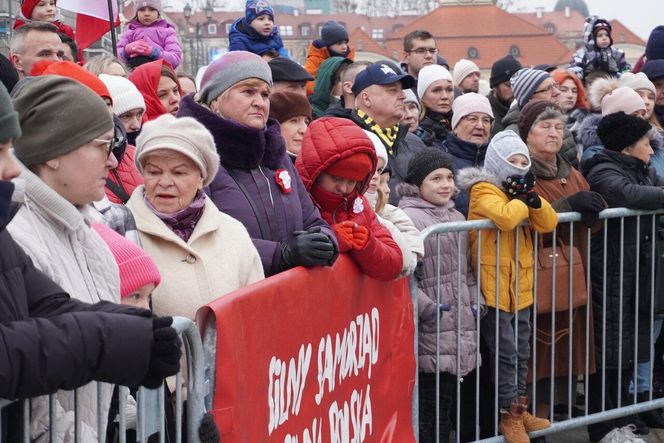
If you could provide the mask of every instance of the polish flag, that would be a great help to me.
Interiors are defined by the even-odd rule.
[[[62,8],[76,13],[76,40],[80,49],[86,49],[98,40],[110,30],[110,23],[109,19],[112,15],[116,27],[120,25],[117,0],[111,0],[112,11],[109,11],[108,0],[58,0],[58,7]]]

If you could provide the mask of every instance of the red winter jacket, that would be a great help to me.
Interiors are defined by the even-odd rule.
[[[135,165],[134,159],[135,157],[135,146],[128,145],[117,168],[109,171],[108,179],[112,181],[117,187],[118,183],[118,177],[120,185],[119,188],[123,190],[125,194],[124,198],[128,199],[136,188],[144,182],[142,177]],[[107,198],[113,203],[122,204],[127,202],[107,185],[105,190]]]
[[[360,183],[350,195],[341,196],[318,190],[313,202],[319,207],[322,218],[331,225],[349,220],[369,229],[369,239],[363,249],[348,251],[365,274],[379,280],[392,280],[400,275],[403,262],[401,251],[389,232],[378,220],[371,206],[362,194],[367,190],[373,171]],[[301,152],[296,161],[295,165],[306,189],[310,192],[317,178],[330,166],[337,161],[358,153],[365,153],[371,158],[375,169],[377,162],[376,152],[370,140],[361,128],[348,119],[326,117],[317,120],[309,126],[304,138]]]

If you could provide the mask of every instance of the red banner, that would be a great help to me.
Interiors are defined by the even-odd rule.
[[[217,323],[216,374],[213,411],[224,442],[334,443],[367,442],[414,442],[411,415],[411,406],[415,374],[413,310],[406,279],[388,283],[376,281],[361,274],[351,259],[341,256],[333,268],[293,269],[223,297],[198,311],[201,325],[208,319]]]

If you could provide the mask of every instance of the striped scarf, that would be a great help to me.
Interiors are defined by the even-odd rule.
[[[374,120],[363,111],[358,109],[353,111],[353,116],[356,121],[362,128],[372,132],[373,133],[378,136],[385,146],[389,155],[394,156],[395,153],[393,148],[398,135],[399,128],[398,124],[388,128],[383,128],[373,121]]]

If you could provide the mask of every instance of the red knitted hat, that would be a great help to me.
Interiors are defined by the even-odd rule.
[[[108,98],[112,106],[113,101],[109,91],[105,84],[96,76],[74,62],[64,61],[40,60],[34,64],[30,74],[34,76],[56,75],[73,79],[89,88],[103,99]]]
[[[152,283],[157,287],[160,282],[160,273],[152,259],[139,247],[103,224],[95,223],[91,225],[108,246],[112,253],[115,259],[119,269],[121,286],[121,297],[129,296],[145,285]]]
[[[334,163],[328,167],[325,173],[335,176],[357,181],[362,181],[371,173],[374,166],[371,158],[366,154],[362,153],[358,153],[342,159]]]
[[[39,2],[41,0],[23,0],[20,7],[23,17],[28,18],[26,19],[31,19],[32,12],[34,8]]]

